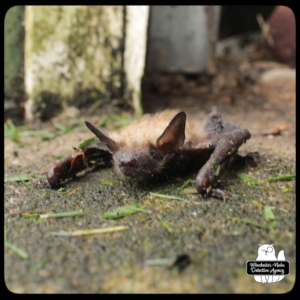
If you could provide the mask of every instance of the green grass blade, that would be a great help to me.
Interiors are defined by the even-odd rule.
[[[169,195],[160,194],[158,193],[154,193],[150,192],[151,195],[161,198],[163,198],[175,200],[181,201],[189,203],[189,201],[185,199],[175,196]]]
[[[276,219],[274,214],[269,206],[264,206],[264,212],[265,220],[267,221],[269,228],[274,229],[276,226]]]
[[[282,181],[295,179],[296,178],[296,174],[292,174],[290,175],[286,175],[274,177],[268,178],[263,178],[262,180],[269,182]]]
[[[169,233],[172,233],[173,230],[172,229],[168,223],[164,221],[161,221],[162,224],[166,229]]]
[[[182,190],[190,183],[193,182],[195,182],[195,180],[189,179],[187,180],[177,189]]]
[[[184,194],[198,194],[198,192],[196,188],[186,188],[182,190],[181,193]]]
[[[55,160],[58,160],[63,158],[65,156],[63,155],[54,155],[51,157]]]
[[[262,209],[263,207],[263,206],[259,201],[255,200],[254,200],[251,202],[259,208]]]
[[[166,265],[170,265],[172,263],[172,259],[170,258],[158,258],[154,259],[149,259],[145,261],[145,265],[148,266]]]
[[[87,146],[93,142],[97,141],[98,139],[94,137],[92,138],[90,138],[82,142],[79,146],[80,150],[81,149]]]
[[[34,178],[41,178],[46,179],[46,176],[44,175],[37,175],[29,174],[25,173],[27,174],[21,174],[8,177],[6,177],[4,178],[4,182],[14,182],[29,181]]]
[[[243,180],[243,181],[248,182],[254,185],[260,186],[262,184],[260,183],[254,179],[247,176],[248,175],[242,174],[236,174],[236,176]]]
[[[44,259],[36,264],[37,265],[33,266],[31,270],[34,272],[35,272],[42,268],[49,260],[49,258],[46,258]]]
[[[22,217],[25,218],[34,218],[39,216],[39,214],[37,213],[34,213],[30,214],[23,214]]]
[[[11,139],[13,141],[17,142],[19,137],[19,131],[12,121],[12,120],[9,119],[4,125],[4,133],[5,137]]]
[[[40,218],[56,218],[67,217],[82,216],[84,215],[82,210],[77,210],[79,211],[64,212],[48,214],[44,214],[40,215]]]
[[[5,246],[9,248],[14,252],[23,258],[26,259],[30,256],[23,250],[8,242],[5,242]]]
[[[203,258],[209,254],[209,252],[202,251],[204,252],[200,252],[198,255],[198,259],[202,259]]]
[[[103,179],[100,181],[101,184],[106,185],[111,185],[112,186],[116,184],[117,183],[119,182],[117,180]]]
[[[250,220],[240,218],[236,217],[227,217],[230,219],[237,222],[238,223],[242,223],[252,226],[264,229],[268,229],[268,227],[252,221]]]
[[[55,127],[62,133],[67,133],[71,131],[71,129],[61,124],[56,122],[52,122]]]
[[[115,226],[117,227],[102,228],[96,229],[80,230],[72,232],[52,232],[51,235],[56,236],[75,236],[92,235],[96,234],[107,233],[117,231],[127,230],[129,228],[126,226]]]
[[[138,204],[133,203],[133,204],[115,209],[116,210],[106,212],[101,215],[102,218],[107,219],[115,219],[124,217],[130,215],[140,212],[146,212],[151,213],[151,211],[143,209],[143,207],[138,205]]]

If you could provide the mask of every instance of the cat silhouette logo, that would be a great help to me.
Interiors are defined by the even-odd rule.
[[[285,260],[284,250],[280,250],[276,259],[274,244],[259,244],[258,255],[255,261],[247,261],[246,268],[247,266],[247,274],[253,276],[255,281],[260,282],[264,284],[268,283],[269,284],[278,282],[282,280],[285,276],[289,274],[289,262]]]

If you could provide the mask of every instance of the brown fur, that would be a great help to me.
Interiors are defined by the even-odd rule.
[[[169,109],[157,113],[153,115],[147,114],[143,116],[143,118],[137,121],[122,129],[119,133],[111,132],[107,133],[107,135],[122,147],[127,149],[138,148],[144,148],[150,144],[148,143],[155,145],[157,139],[164,131],[173,118],[178,112],[179,110]],[[180,149],[185,149],[186,147],[193,148],[197,148],[198,143],[202,141],[206,137],[203,128],[203,122],[196,121],[191,119],[187,116],[185,134],[185,142]]]

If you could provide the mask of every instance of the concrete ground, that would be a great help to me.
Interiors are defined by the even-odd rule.
[[[168,107],[185,109],[192,117],[203,119],[213,109],[218,109],[222,114],[224,122],[230,122],[249,130],[253,137],[239,149],[242,154],[259,151],[261,158],[257,168],[234,166],[223,174],[221,185],[228,195],[228,200],[224,202],[213,198],[205,198],[197,194],[180,194],[178,189],[188,178],[195,179],[196,172],[175,180],[141,185],[121,178],[110,168],[98,169],[65,184],[66,194],[55,190],[33,187],[30,183],[14,182],[5,182],[5,209],[4,213],[7,242],[26,252],[28,256],[24,258],[7,246],[5,250],[5,282],[8,289],[16,293],[284,293],[290,291],[295,284],[296,234],[296,210],[295,179],[286,181],[264,182],[260,179],[297,173],[295,167],[295,82],[292,69],[287,72],[275,65],[264,67],[253,65],[241,69],[236,65],[224,65],[209,85],[199,77],[176,75],[162,75],[155,80],[144,81],[144,106],[146,111],[150,112]],[[40,137],[21,138],[19,143],[5,139],[5,177],[26,173],[39,174],[56,162],[52,155],[69,155],[72,151],[71,147],[92,136],[86,129],[84,132],[72,132],[43,142]],[[280,250],[284,250],[286,260],[290,261],[290,274],[278,283],[264,284],[256,282],[253,277],[246,274],[246,261],[256,259],[259,243],[275,244],[276,256]],[[103,219],[101,213],[136,202],[148,211],[116,219]],[[126,225],[126,230],[85,236],[55,236],[53,232],[71,232],[79,230],[114,227]],[[64,212],[82,210],[85,215],[60,218],[40,218],[39,214]],[[149,192],[162,192],[184,198],[186,202],[152,196]],[[238,178],[236,173],[242,173],[261,182],[259,186],[253,185]],[[270,207],[275,217],[276,225],[265,219],[264,207]],[[280,131],[280,135],[261,135],[266,130]],[[27,212],[38,213],[35,217],[27,218],[23,215]],[[93,115],[81,119],[96,120],[100,117]],[[104,180],[117,180],[111,184],[104,184]],[[279,69],[277,75],[265,73]]]

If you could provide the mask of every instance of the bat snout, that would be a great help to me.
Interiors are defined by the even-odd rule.
[[[124,160],[120,160],[119,163],[119,167],[135,167],[137,163],[136,159],[132,158],[133,159]]]
[[[117,152],[118,166],[121,167],[135,167],[137,164],[137,158],[134,152],[127,150],[129,151],[122,151],[118,153]]]
[[[120,170],[125,176],[134,177],[135,177],[136,169],[137,171],[138,160],[134,152],[133,152],[129,150],[127,151],[121,151],[116,154],[117,164],[117,165]]]

